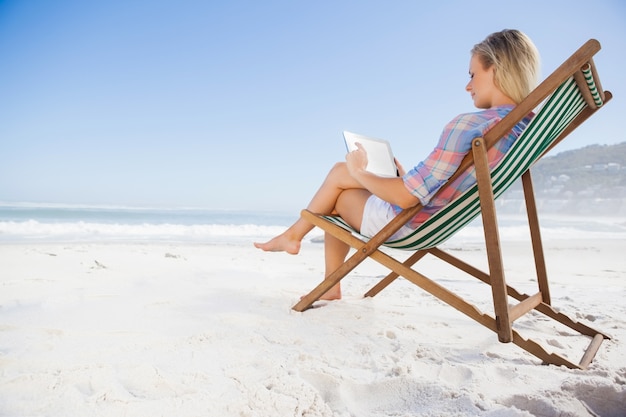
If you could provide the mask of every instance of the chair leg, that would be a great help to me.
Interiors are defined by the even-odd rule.
[[[336,270],[327,277],[316,287],[291,308],[294,310],[301,312],[311,307],[315,301],[316,301],[331,288],[338,283],[351,271],[369,256],[369,252],[367,250],[358,250],[350,257]],[[313,224],[327,231],[326,228],[332,230],[334,235],[346,243],[355,248],[361,247],[365,249],[366,243],[355,237],[349,232],[335,225],[329,223],[316,215],[303,209],[302,216]]]
[[[542,242],[534,193],[530,170],[522,174],[522,181],[525,198],[526,208],[532,244],[539,290],[542,295],[542,301],[546,304],[551,304],[551,298],[550,294]]]
[[[476,175],[485,239],[489,268],[489,274],[491,278],[491,285],[498,336],[499,342],[506,343],[513,341],[513,337],[508,304],[508,298],[503,266],[493,191],[487,156],[487,150],[483,138],[478,138],[473,141],[472,148],[476,170]]]

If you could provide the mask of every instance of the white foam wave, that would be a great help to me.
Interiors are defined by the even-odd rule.
[[[158,224],[117,224],[82,222],[64,222],[46,223],[33,220],[19,222],[0,222],[0,241],[27,240],[154,240],[201,241],[231,241],[271,237],[285,230],[285,226],[269,226],[249,224],[235,225],[210,224],[204,225]]]
[[[23,221],[0,221],[0,242],[8,242],[29,240],[48,241],[91,241],[110,240],[143,241],[165,240],[185,242],[242,242],[270,238],[286,230],[286,225],[232,224],[185,224],[163,223],[114,223],[79,221],[57,222],[45,222],[33,220]],[[558,221],[544,222],[541,228],[542,238],[548,240],[587,239],[619,239],[626,240],[626,225],[623,221],[601,222],[578,221],[558,219]],[[516,218],[506,220],[499,225],[501,240],[521,241],[530,239],[528,225]],[[458,232],[453,238],[471,242],[483,241],[483,230],[479,222],[474,222]],[[312,238],[320,235],[321,231],[311,234]]]

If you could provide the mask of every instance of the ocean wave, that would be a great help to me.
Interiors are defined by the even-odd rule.
[[[184,242],[248,242],[256,240],[266,240],[286,230],[286,225],[271,225],[247,223],[243,224],[226,224],[218,223],[210,224],[142,223],[121,223],[81,221],[49,222],[29,219],[24,221],[0,221],[0,242],[31,241],[169,241]],[[626,226],[618,221],[593,222],[559,218],[542,222],[541,233],[544,240],[590,239],[619,239],[626,240]],[[499,224],[500,239],[511,241],[521,241],[530,239],[528,226],[522,218],[507,218]],[[461,230],[452,238],[457,241],[476,242],[483,242],[483,229],[479,221],[475,221]],[[314,239],[323,234],[318,228],[309,237]]]
[[[273,237],[285,230],[285,226],[272,226],[249,224],[200,224],[196,225],[174,224],[119,224],[84,222],[58,222],[48,223],[31,220],[17,222],[13,221],[0,222],[0,241],[41,240],[45,241],[106,240],[135,240],[139,241],[150,240],[203,241],[231,241]]]

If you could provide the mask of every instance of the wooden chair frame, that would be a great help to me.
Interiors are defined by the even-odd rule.
[[[602,91],[592,58],[600,49],[599,41],[591,39],[580,48],[544,81],[522,102],[484,136],[473,141],[472,148],[448,183],[452,182],[471,165],[475,166],[483,227],[484,231],[489,272],[484,272],[447,253],[436,247],[418,250],[402,262],[381,251],[380,247],[401,227],[421,210],[421,204],[404,210],[377,234],[370,239],[364,239],[316,214],[303,209],[301,217],[353,247],[356,251],[338,268],[293,307],[295,311],[304,311],[368,257],[390,269],[391,273],[366,293],[365,297],[374,297],[400,275],[498,334],[499,341],[505,343],[512,342],[549,364],[562,365],[571,368],[586,369],[594,358],[603,340],[609,336],[574,320],[552,308],[544,254],[530,169],[521,175],[538,285],[538,292],[532,295],[523,294],[506,284],[491,175],[487,160],[487,151],[492,146],[525,116],[534,110],[566,80],[573,76],[580,87],[585,82],[580,69],[591,65],[598,89],[605,104],[613,97],[609,91]],[[590,338],[590,343],[579,362],[575,363],[560,355],[549,352],[535,341],[523,338],[513,327],[514,321],[533,310],[537,311]],[[494,309],[494,317],[482,312],[476,307],[451,291],[413,269],[413,265],[427,254],[431,254],[491,286]],[[581,88],[587,105],[553,143],[551,149],[600,108],[594,101],[587,89]],[[509,297],[519,301],[513,305],[509,305]]]

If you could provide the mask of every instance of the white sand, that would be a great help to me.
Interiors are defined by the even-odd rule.
[[[572,316],[610,334],[614,338],[604,343],[589,370],[581,371],[545,365],[513,344],[499,344],[496,335],[401,278],[374,299],[359,298],[386,271],[370,261],[344,280],[344,299],[303,313],[292,312],[291,306],[320,281],[322,274],[322,245],[307,243],[299,256],[264,253],[248,245],[206,245],[83,243],[64,244],[38,243],[0,245],[0,416],[321,416],[626,416],[626,241],[553,241],[546,244],[554,305]],[[452,273],[435,260],[425,259],[422,269],[471,298],[483,309],[489,309],[489,288],[471,278]],[[551,326],[538,315],[535,321],[522,321],[519,327],[578,360],[583,352],[572,332],[541,333]],[[509,281],[529,288],[532,270],[525,243],[507,243],[505,261]],[[459,256],[484,266],[484,254],[479,245],[454,251]]]

